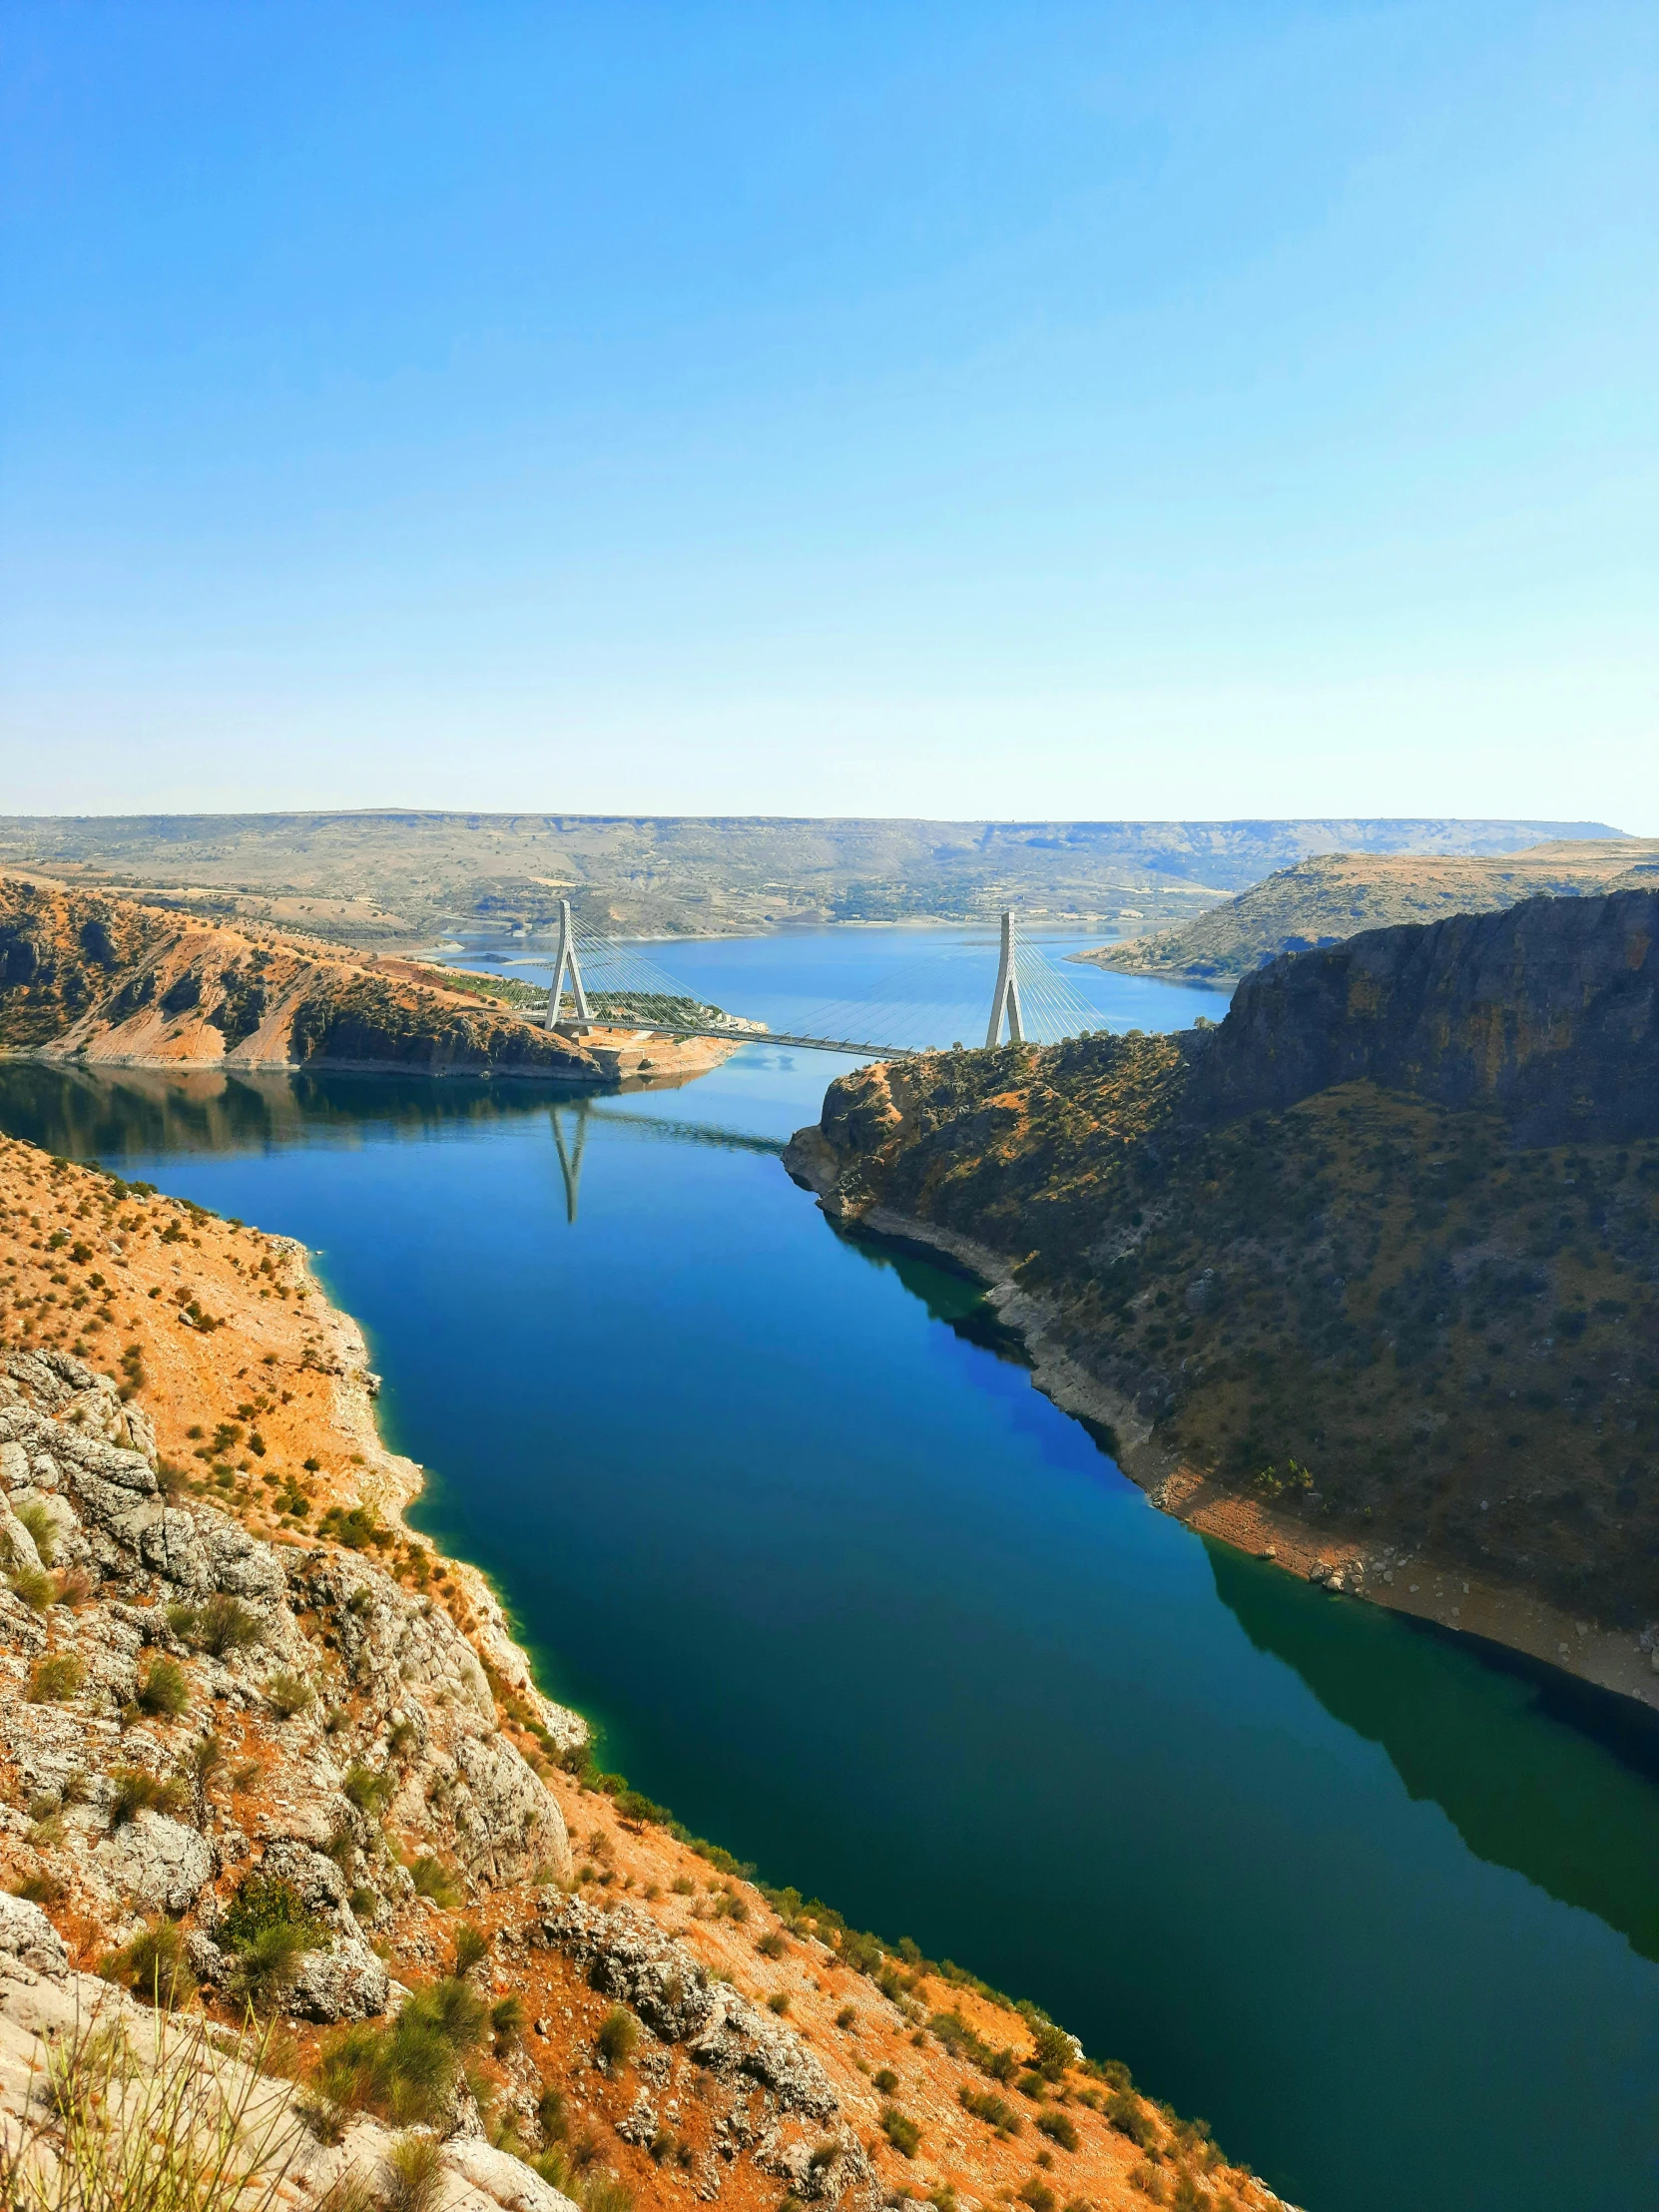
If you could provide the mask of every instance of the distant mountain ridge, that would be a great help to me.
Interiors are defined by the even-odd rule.
[[[1260,878],[1321,851],[1506,855],[1560,837],[1619,841],[1623,833],[1604,825],[1444,819],[1176,822],[1011,822],[480,814],[392,809],[310,814],[0,819],[0,863],[162,899],[223,920],[265,921],[356,944],[421,941],[439,930],[545,927],[566,895],[588,925],[629,935],[718,934],[862,921],[982,919],[1011,904],[1032,924],[1148,928],[1182,923]]]
[[[1448,914],[1496,911],[1529,897],[1587,895],[1621,887],[1644,887],[1659,864],[1659,841],[1606,837],[1590,840],[1554,840],[1511,854],[1331,852],[1301,860],[1173,929],[1135,936],[1073,957],[1121,972],[1228,984],[1287,952],[1300,952],[1342,941],[1364,930],[1436,920]]]

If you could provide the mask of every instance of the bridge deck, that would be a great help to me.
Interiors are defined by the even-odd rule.
[[[710,1037],[738,1043],[770,1044],[871,1056],[882,1059],[897,1059],[922,1056],[917,1048],[849,1040],[833,1039],[760,1029],[738,1031],[726,1025],[685,1026],[656,1023],[626,1023],[596,1019],[588,1022],[560,1021],[557,1030],[577,1036],[596,1028],[611,1028],[638,1035],[673,1037]]]

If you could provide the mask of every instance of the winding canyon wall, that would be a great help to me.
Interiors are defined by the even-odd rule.
[[[1599,897],[1530,900],[1506,910],[1363,933],[1340,945],[1280,959],[1245,979],[1198,1069],[1192,1104],[1206,1116],[1280,1110],[1343,1081],[1369,1080],[1458,1109],[1493,1107],[1513,1125],[1521,1142],[1615,1141],[1659,1133],[1659,890],[1633,890]]]

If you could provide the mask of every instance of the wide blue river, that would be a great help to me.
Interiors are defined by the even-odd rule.
[[[839,1238],[777,1162],[780,1141],[817,1112],[833,1060],[757,1046],[685,1089],[568,1104],[529,1086],[368,1079],[186,1080],[0,1067],[0,1126],[307,1242],[334,1297],[363,1322],[383,1375],[387,1437],[433,1470],[420,1523],[496,1577],[552,1690],[603,1725],[605,1760],[703,1834],[891,1937],[906,1934],[1044,2007],[1315,2212],[1621,2212],[1659,2202],[1659,1751],[1641,1713],[1281,1575],[1168,1521],[975,1331],[976,1296],[940,1270]],[[813,1000],[846,995],[919,949],[914,930],[651,948],[693,991],[782,1027]],[[1074,969],[1112,1026],[1169,1027],[1223,1009],[1215,998]],[[983,939],[940,933],[940,958],[958,961],[965,1033],[988,988]]]

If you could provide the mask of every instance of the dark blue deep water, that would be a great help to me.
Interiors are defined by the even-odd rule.
[[[777,1143],[816,1110],[831,1061],[753,1047],[696,1085],[572,1106],[528,1087],[365,1079],[189,1080],[0,1067],[0,1126],[307,1242],[334,1297],[363,1322],[384,1375],[387,1435],[433,1471],[421,1523],[493,1573],[539,1657],[546,1686],[602,1723],[606,1763],[761,1870],[1037,2001],[1316,2212],[1621,2212],[1659,2199],[1659,1758],[1635,1715],[1208,1544],[1154,1512],[1082,1430],[1031,1389],[1023,1370],[973,1338],[974,1294],[935,1268],[840,1239],[778,1165]],[[820,971],[892,956],[886,931],[673,949],[689,987],[779,1024],[785,999],[835,995]],[[1218,1002],[1098,977],[1105,1019],[1164,1027]]]

